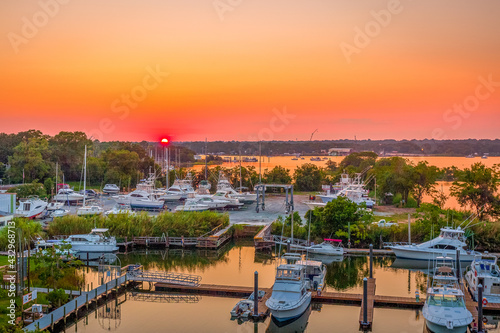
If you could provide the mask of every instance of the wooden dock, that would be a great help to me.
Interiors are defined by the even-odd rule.
[[[359,319],[360,327],[364,329],[370,329],[372,325],[373,321],[374,304],[375,290],[376,289],[375,278],[367,278],[367,312],[366,321],[364,321],[364,299],[361,303],[360,314]]]

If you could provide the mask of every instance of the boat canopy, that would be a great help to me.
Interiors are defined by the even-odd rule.
[[[338,239],[324,239],[324,241],[335,242],[342,242],[342,240]]]

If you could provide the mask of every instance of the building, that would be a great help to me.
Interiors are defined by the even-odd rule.
[[[355,151],[351,148],[332,148],[328,149],[328,155],[333,156],[346,156],[350,154]]]
[[[6,226],[8,222],[12,220],[14,216],[16,208],[16,194],[12,193],[4,193],[0,194],[0,228]]]

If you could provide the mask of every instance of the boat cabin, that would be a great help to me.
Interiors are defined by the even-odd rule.
[[[459,226],[457,229],[453,229],[448,227],[444,228],[441,228],[440,236],[439,237],[446,239],[457,240],[465,242],[466,239],[464,230],[462,230]]]
[[[303,279],[304,275],[304,271],[303,266],[298,265],[294,264],[283,264],[285,265],[280,265],[277,269],[276,278],[276,282],[279,282],[284,280],[295,281],[300,281]]]

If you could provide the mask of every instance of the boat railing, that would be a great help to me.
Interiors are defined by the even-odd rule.
[[[394,246],[398,246],[411,245],[410,243],[406,242],[383,242],[383,247],[386,248]]]

